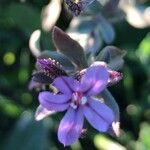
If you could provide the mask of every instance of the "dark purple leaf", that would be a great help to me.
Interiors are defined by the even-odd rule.
[[[38,73],[34,73],[32,79],[34,81],[40,83],[49,84],[54,80],[52,80],[54,77],[47,76],[44,72],[36,72]]]
[[[58,51],[65,55],[66,56],[72,61],[72,63],[76,65],[80,70],[86,67],[87,67],[87,63],[85,57],[83,49],[78,42],[70,38],[70,36],[69,36],[59,28],[58,27],[54,27],[53,32],[53,40],[56,47]]]

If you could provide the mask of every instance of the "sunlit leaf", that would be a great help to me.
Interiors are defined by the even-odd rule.
[[[42,28],[46,31],[50,31],[52,28],[56,23],[56,22],[58,19],[60,15],[61,9],[61,0],[51,0],[49,4],[43,9],[42,14]]]
[[[149,73],[150,73],[150,67],[149,69],[150,59],[150,33],[148,33],[144,39],[143,39],[138,48],[136,52],[137,56],[139,57],[141,61],[145,66]]]
[[[39,56],[41,52],[39,51],[41,50],[40,45],[40,41],[41,31],[39,30],[35,30],[31,35],[30,37],[29,44],[30,49],[32,53],[35,57],[38,57]]]
[[[98,149],[109,150],[128,150],[120,144],[114,141],[103,135],[96,135],[94,139],[94,143],[95,145]]]
[[[142,142],[143,146],[144,144],[145,150],[146,150],[150,149],[150,133],[149,135],[150,131],[150,124],[146,123],[143,123],[141,126],[140,132],[139,135],[140,133],[139,137],[139,141]]]
[[[142,28],[149,27],[150,25],[150,18],[149,20],[150,12],[150,7],[147,7],[147,8],[143,5],[142,7],[142,4],[139,8],[137,4],[136,6],[136,3],[125,0],[122,0],[120,4],[120,8],[124,11],[126,15],[126,19],[128,22],[129,23],[133,26],[137,28]]]

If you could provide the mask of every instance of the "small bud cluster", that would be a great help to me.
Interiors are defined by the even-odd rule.
[[[57,62],[57,61],[50,58],[46,59],[39,59],[37,62],[37,66],[40,70],[41,71],[47,76],[51,78],[52,80],[59,76],[63,75],[67,75],[63,69],[62,68],[59,62]]]
[[[66,0],[66,4],[67,4],[70,11],[73,12],[74,15],[77,16],[79,15],[82,10],[82,6],[83,7],[81,2],[79,1],[81,0],[75,0],[77,1],[71,0]]]

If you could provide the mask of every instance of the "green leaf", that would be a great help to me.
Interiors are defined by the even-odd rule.
[[[24,3],[25,4],[17,3],[12,3],[7,9],[7,16],[11,21],[13,26],[15,26],[24,31],[28,34],[31,34],[31,32],[38,28],[40,28],[40,12],[39,12],[35,9],[31,7],[31,6]]]
[[[120,144],[103,135],[99,135],[101,134],[97,135],[94,137],[94,143],[96,147],[100,150],[128,150]]]
[[[49,148],[47,148],[48,144],[48,124],[45,122],[38,122],[34,121],[34,118],[32,113],[30,112],[26,112],[24,113],[23,113],[20,119],[17,123],[16,125],[10,134],[8,134],[8,136],[4,142],[3,150],[44,150]]]
[[[137,52],[136,52],[142,62],[142,63],[147,64],[149,64],[150,62],[150,31],[142,41],[140,44],[138,50],[137,48]]]
[[[20,115],[23,110],[23,108],[22,108],[18,105],[12,100],[4,96],[0,95],[0,108],[1,112],[9,116],[10,117],[18,117],[18,115]]]
[[[139,132],[140,136],[139,134],[139,140],[145,148],[145,150],[149,150],[150,148],[150,124],[146,123],[144,123],[141,125],[140,134]]]
[[[139,57],[142,63],[145,67],[145,68],[150,76],[150,66],[149,68],[150,60],[150,32],[149,32],[144,39],[143,39],[138,48],[136,51],[137,56]]]

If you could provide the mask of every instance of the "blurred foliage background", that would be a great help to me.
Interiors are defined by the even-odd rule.
[[[49,49],[53,51],[54,47],[51,41],[51,32],[43,32],[41,22],[42,17],[41,14],[43,7],[47,5],[50,1],[46,0],[37,1],[35,0],[1,0],[0,5],[0,81],[0,150],[34,150],[32,149],[40,150],[51,150],[66,149],[78,150],[82,149],[99,150],[149,150],[150,148],[150,28],[148,27],[140,29],[132,26],[124,19],[114,24],[114,28],[116,35],[114,42],[112,44],[127,51],[127,54],[125,58],[125,64],[122,70],[124,77],[122,81],[118,84],[109,88],[116,100],[120,108],[121,128],[121,136],[118,138],[114,138],[108,135],[100,134],[89,126],[87,133],[75,144],[70,147],[65,148],[57,141],[57,130],[59,122],[63,115],[59,114],[47,118],[39,122],[34,121],[34,113],[38,105],[37,94],[35,91],[29,91],[28,86],[36,59],[31,54],[29,47],[29,40],[30,36],[34,30],[41,29],[42,33],[41,38],[43,49]],[[66,30],[71,20],[71,16],[67,15],[63,4],[60,16],[55,24],[64,30]],[[150,1],[141,1],[146,6],[150,6]]]

